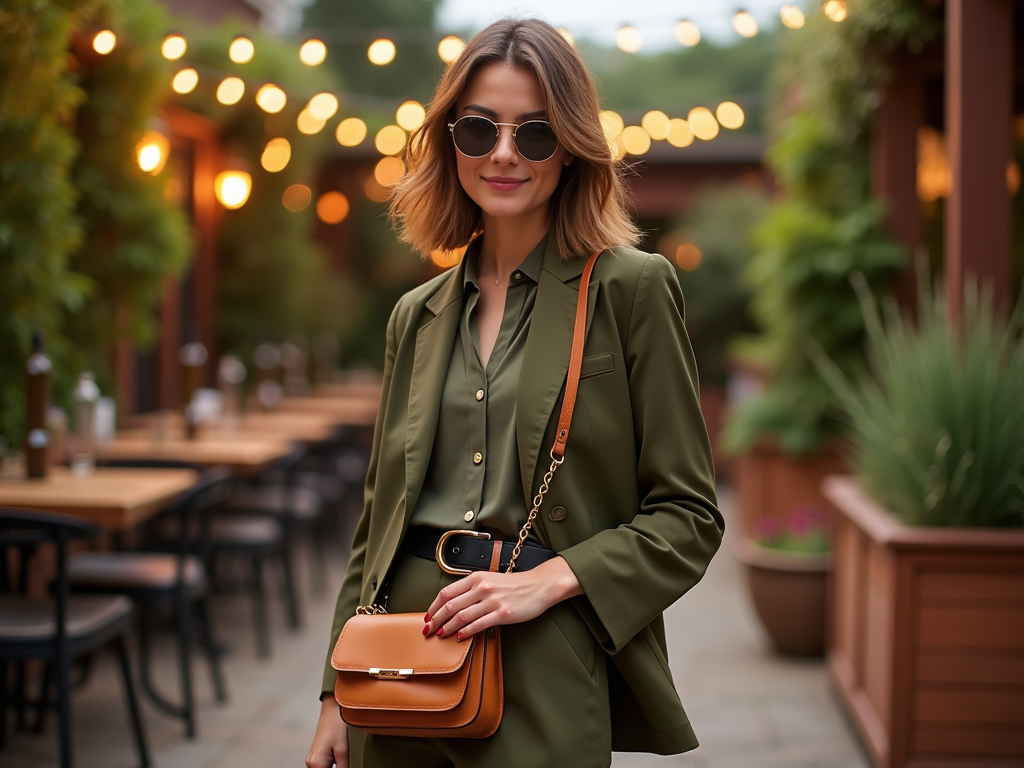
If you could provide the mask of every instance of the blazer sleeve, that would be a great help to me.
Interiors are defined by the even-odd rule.
[[[331,664],[331,655],[345,622],[355,614],[360,598],[366,554],[370,515],[372,509],[386,406],[389,398],[397,345],[396,336],[396,326],[401,300],[393,311],[388,323],[386,337],[386,350],[380,403],[375,426],[370,458],[364,490],[364,508],[354,534],[347,570],[338,595],[332,624],[331,637],[322,680],[321,695],[333,694],[336,673]]]
[[[625,358],[638,457],[636,471],[640,505],[630,522],[599,532],[585,541],[560,552],[577,576],[585,592],[583,616],[606,651],[614,654],[701,579],[722,540],[725,522],[717,507],[711,450],[698,399],[698,380],[692,351],[684,325],[684,300],[675,270],[663,256],[651,255],[641,269],[627,331]]]

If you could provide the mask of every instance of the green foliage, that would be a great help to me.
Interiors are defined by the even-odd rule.
[[[78,211],[84,223],[84,242],[71,259],[71,269],[89,278],[95,286],[93,300],[66,316],[63,332],[79,351],[76,367],[89,367],[98,373],[101,388],[112,391],[111,365],[117,337],[128,334],[144,348],[155,336],[155,309],[165,277],[180,275],[191,255],[190,225],[184,212],[165,196],[168,172],[155,178],[139,169],[133,150],[168,92],[169,68],[159,49],[168,24],[159,4],[134,0],[105,0],[98,12],[87,20],[90,25],[118,30],[118,45],[108,56],[83,56],[77,74],[87,97],[75,117],[81,150],[74,169],[74,182],[80,193]],[[125,328],[117,315],[125,313],[131,324]]]
[[[711,190],[700,197],[676,230],[667,236],[667,245],[671,248],[677,232],[680,240],[694,243],[703,255],[699,267],[691,271],[679,270],[679,277],[686,299],[686,321],[702,384],[724,385],[726,377],[726,354],[729,343],[737,334],[750,332],[753,328],[749,313],[750,291],[743,279],[743,271],[752,254],[751,229],[767,207],[767,200],[760,191],[742,186],[733,186]]]
[[[936,30],[923,5],[915,0],[862,0],[843,24],[832,23],[816,12],[808,15],[808,25],[785,38],[784,54],[776,76],[773,143],[768,160],[785,193],[767,215],[756,233],[758,248],[747,273],[754,292],[753,313],[763,332],[737,347],[768,364],[773,376],[765,394],[735,411],[726,429],[725,444],[732,452],[743,451],[765,436],[774,436],[789,453],[808,453],[842,430],[832,392],[820,378],[805,353],[809,343],[818,345],[846,371],[863,356],[864,329],[856,298],[847,281],[852,272],[861,272],[873,291],[883,291],[907,260],[902,248],[884,233],[885,208],[870,193],[869,133],[872,114],[877,105],[876,86],[888,74],[878,61],[880,52],[899,46],[917,47]]]
[[[951,526],[1024,526],[1024,362],[1024,341],[1021,336],[1024,304],[1009,322],[995,318],[989,298],[968,285],[961,321],[952,323],[943,293],[921,295],[918,323],[902,318],[892,306],[883,324],[862,278],[857,279],[869,330],[868,356],[870,372],[851,385],[834,364],[822,355],[818,363],[838,391],[849,418],[857,471],[866,488],[901,518],[912,525]]]

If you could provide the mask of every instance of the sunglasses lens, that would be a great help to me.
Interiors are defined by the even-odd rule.
[[[557,147],[557,139],[549,123],[542,121],[529,121],[519,126],[516,131],[515,144],[520,154],[529,161],[539,162],[549,159],[554,153]]]
[[[497,128],[495,124],[485,118],[469,116],[459,119],[454,125],[452,132],[454,142],[459,151],[470,157],[480,157],[489,153],[497,143]]]

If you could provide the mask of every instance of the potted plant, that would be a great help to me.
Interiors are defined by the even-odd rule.
[[[882,324],[872,304],[864,299],[869,330],[869,372],[852,385],[824,358],[819,365],[835,386],[849,416],[855,477],[831,477],[823,487],[838,513],[834,541],[833,617],[828,656],[832,676],[875,764],[883,768],[942,765],[1001,766],[1018,764],[1024,754],[1024,344],[1021,337],[1022,306],[1009,322],[997,320],[987,299],[972,288],[966,292],[962,317],[951,321],[945,300],[922,294],[917,324],[890,313]]]
[[[783,654],[820,656],[824,652],[825,642],[827,580],[832,561],[827,508],[798,505],[791,512],[782,526],[772,518],[762,518],[757,539],[739,538],[734,545],[735,554],[745,567],[748,585],[754,608],[775,650]]]

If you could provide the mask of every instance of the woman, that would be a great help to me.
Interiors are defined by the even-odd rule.
[[[403,238],[423,253],[469,245],[460,265],[403,296],[389,320],[383,390],[366,486],[366,500],[335,614],[331,646],[357,606],[386,602],[389,612],[425,611],[423,634],[470,636],[488,627],[502,625],[505,702],[501,727],[487,739],[423,739],[367,735],[344,726],[332,696],[334,671],[326,665],[320,718],[307,766],[608,766],[612,750],[678,753],[697,746],[668,671],[662,612],[700,579],[720,543],[724,524],[716,506],[710,449],[697,401],[697,378],[683,320],[683,300],[674,270],[664,258],[631,249],[639,236],[625,211],[623,186],[600,124],[596,88],[575,50],[552,26],[539,21],[502,20],[478,33],[444,74],[424,122],[408,148],[408,173],[393,197],[392,214]],[[587,255],[610,244],[593,271],[583,371],[567,449],[531,535],[531,562],[510,574],[479,571],[459,579],[445,574],[433,559],[433,547],[446,530],[484,531],[514,542],[548,463],[568,361],[580,277]]]

